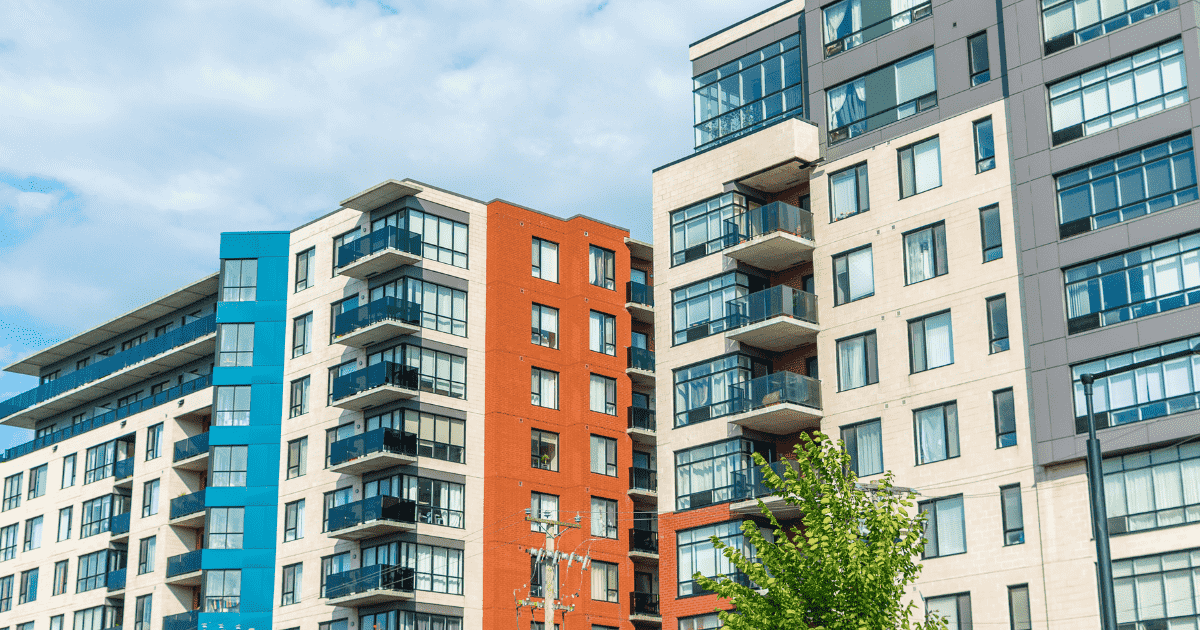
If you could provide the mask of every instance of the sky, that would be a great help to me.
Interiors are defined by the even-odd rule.
[[[337,202],[388,178],[411,178],[485,201],[500,198],[564,217],[580,213],[630,228],[634,237],[650,241],[651,169],[686,155],[693,147],[688,44],[774,4],[776,0],[442,0],[331,2],[312,0],[106,2],[0,0],[0,172],[0,367],[87,329],[215,271],[220,231],[288,230],[337,208]],[[36,386],[32,377],[2,374],[0,401]],[[0,426],[0,449],[29,438]]]

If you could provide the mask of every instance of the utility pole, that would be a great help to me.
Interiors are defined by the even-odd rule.
[[[573,523],[535,517],[527,510],[527,522],[542,524],[545,537],[545,544],[543,549],[530,548],[525,550],[534,557],[543,571],[543,602],[538,602],[528,598],[516,602],[518,608],[525,606],[532,608],[545,608],[544,630],[554,630],[556,612],[560,610],[567,612],[574,610],[574,605],[559,604],[556,577],[560,560],[568,560],[568,568],[574,562],[580,562],[584,570],[590,562],[590,557],[556,551],[556,539],[567,531],[580,528],[580,517],[576,516]]]

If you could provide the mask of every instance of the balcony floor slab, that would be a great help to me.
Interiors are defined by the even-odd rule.
[[[358,475],[402,465],[411,465],[417,462],[418,457],[386,452],[377,452],[330,467],[330,471],[340,474]]]
[[[411,265],[421,260],[417,255],[386,248],[378,252],[362,257],[347,265],[338,269],[338,274],[361,280],[406,265]]]
[[[656,444],[656,432],[640,428],[627,428],[627,433],[631,438],[634,443],[652,446]]]
[[[334,339],[334,343],[357,348],[361,348],[400,336],[416,333],[420,330],[419,326],[396,320],[383,320],[339,336]]]
[[[644,385],[653,385],[655,381],[655,373],[654,371],[631,367],[626,369],[626,373],[635,384]]]
[[[168,524],[175,527],[199,528],[204,526],[205,516],[205,509],[200,511],[183,516],[175,519],[171,519]]]
[[[773,232],[722,250],[725,256],[764,270],[773,271],[780,271],[811,260],[815,242],[787,232]]]
[[[414,398],[418,395],[417,391],[393,385],[383,385],[334,401],[331,405],[339,408],[357,411],[406,399]]]
[[[626,492],[633,500],[648,503],[657,504],[658,496],[656,491],[645,489],[631,488]]]
[[[378,589],[327,600],[326,604],[337,607],[358,608],[393,602],[400,602],[412,600],[415,596],[414,592]]]
[[[815,343],[820,327],[816,324],[787,316],[779,316],[727,331],[726,338],[747,345],[773,352],[781,352],[793,350],[805,345]]]
[[[207,451],[179,461],[172,464],[173,468],[182,470],[199,471],[207,470],[210,456],[210,453]]]
[[[415,531],[416,523],[381,520],[375,520],[338,530],[327,532],[328,537],[354,541],[378,537],[394,533],[399,533]]]
[[[198,586],[201,582],[203,573],[200,569],[191,572],[165,578],[165,583],[171,586],[178,586],[183,587]]]
[[[755,409],[728,417],[729,423],[775,435],[788,435],[804,430],[818,428],[823,414],[821,410],[789,402],[784,402]]]
[[[658,564],[659,560],[659,554],[654,552],[641,551],[637,550],[630,550],[628,554],[629,558],[634,561],[651,564]]]
[[[653,323],[654,319],[654,308],[653,306],[632,302],[627,302],[625,306],[634,320],[645,323]]]
[[[799,508],[786,503],[780,496],[766,496],[761,499],[775,517],[781,521],[799,518],[803,515]],[[730,514],[745,517],[763,517],[757,499],[734,503],[730,505]]]

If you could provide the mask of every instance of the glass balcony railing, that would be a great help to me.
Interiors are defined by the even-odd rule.
[[[337,401],[365,391],[386,385],[392,385],[407,389],[417,390],[418,386],[418,368],[406,366],[391,362],[381,362],[363,369],[335,378],[332,389],[332,400]]]
[[[781,371],[740,383],[731,385],[731,403],[732,413],[741,413],[782,403],[792,403],[816,409],[821,409],[820,390],[820,381],[809,377],[786,371]]]
[[[205,509],[205,491],[202,490],[197,492],[181,496],[171,500],[170,505],[170,518],[175,519],[201,512]]]
[[[632,592],[630,599],[630,615],[660,616],[660,594],[650,593]]]
[[[633,528],[629,530],[631,551],[647,553],[658,553],[658,532],[656,531]]]
[[[813,221],[811,212],[782,202],[773,202],[758,208],[738,212],[725,222],[726,247],[731,247],[739,243],[751,240],[758,237],[777,232],[789,233],[809,240],[813,240]]]
[[[198,611],[190,611],[182,613],[163,617],[163,630],[198,630]]]
[[[637,282],[629,281],[627,284],[627,302],[649,306],[654,306],[652,287]]]
[[[174,449],[173,461],[177,462],[188,459],[209,452],[209,433],[207,432],[175,442]]]
[[[130,513],[128,512],[122,514],[118,514],[111,517],[110,532],[113,535],[127,534],[130,530]]]
[[[416,502],[383,495],[329,508],[326,526],[327,531],[333,532],[369,522],[382,520],[400,523],[416,523]]]
[[[629,428],[651,431],[656,431],[655,410],[641,407],[632,406],[628,408],[629,418],[628,424]]]
[[[6,417],[108,376],[127,367],[140,363],[216,331],[215,314],[195,321],[134,347],[48,382],[0,403],[0,418]]]
[[[630,485],[631,489],[653,492],[657,492],[657,474],[655,470],[637,467],[630,467]]]
[[[108,592],[123,590],[126,585],[126,568],[122,568],[108,572],[106,579],[106,584]]]
[[[817,323],[817,301],[815,295],[784,285],[778,285],[725,303],[729,330],[778,317],[788,317],[815,324]]]
[[[642,348],[628,347],[628,368],[653,372],[655,364],[655,352]]]
[[[116,461],[114,465],[114,476],[117,481],[132,477],[134,472],[134,457],[128,457],[128,458]]]
[[[389,565],[374,565],[325,576],[325,598],[336,599],[375,590],[387,590],[401,592],[412,592],[415,587],[415,569]]]
[[[337,268],[342,268],[362,258],[386,249],[393,249],[401,252],[420,256],[422,249],[422,243],[420,235],[394,226],[387,226],[339,247],[337,253]]]
[[[375,453],[385,452],[413,457],[417,457],[417,435],[385,427],[370,431],[334,442],[330,445],[330,464],[335,466]]]
[[[362,328],[384,321],[397,321],[419,327],[421,315],[420,308],[415,302],[391,297],[385,297],[369,303],[365,305],[337,315],[334,324],[334,337],[340,337]]]
[[[200,571],[201,567],[203,550],[196,550],[169,557],[167,561],[167,566],[166,577],[170,578],[195,572]]]

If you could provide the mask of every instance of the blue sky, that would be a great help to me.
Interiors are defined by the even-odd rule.
[[[0,181],[0,365],[11,362],[214,271],[220,231],[289,229],[336,208],[337,201],[387,178],[410,177],[485,200],[498,197],[566,217],[580,212],[631,228],[635,236],[649,240],[650,169],[684,155],[692,148],[689,43],[772,5],[774,0],[554,0],[339,2],[316,1],[97,3],[12,0],[0,6]],[[0,374],[0,401],[36,385],[29,377]],[[0,426],[0,449],[22,437]]]

